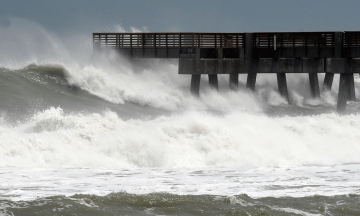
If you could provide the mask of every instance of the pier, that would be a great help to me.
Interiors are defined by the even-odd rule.
[[[289,101],[288,88],[286,78],[286,73],[307,73],[309,78],[309,87],[314,98],[319,97],[322,92],[331,90],[334,74],[340,74],[337,108],[338,113],[343,113],[346,109],[347,100],[355,100],[354,73],[360,73],[360,32],[259,32],[255,33],[93,33],[93,40],[94,52],[100,52],[112,49],[131,58],[179,58],[179,74],[191,75],[190,91],[195,95],[199,95],[201,75],[208,75],[209,85],[218,90],[218,74],[229,74],[229,88],[235,91],[238,87],[238,74],[247,74],[246,88],[255,91],[257,74],[266,73],[274,73],[277,77],[279,94]],[[325,73],[323,85],[320,89],[318,73]]]

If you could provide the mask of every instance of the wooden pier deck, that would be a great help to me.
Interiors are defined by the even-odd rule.
[[[195,95],[199,95],[200,79],[202,74],[207,74],[209,78],[209,83],[213,88],[218,88],[217,74],[229,74],[229,88],[236,90],[238,85],[238,74],[248,74],[247,87],[255,91],[256,78],[258,73],[273,73],[277,74],[279,93],[288,100],[288,93],[286,79],[286,73],[308,73],[310,86],[313,97],[320,97],[320,91],[318,79],[318,73],[325,73],[325,77],[322,91],[331,90],[334,74],[340,74],[337,109],[340,113],[345,111],[347,100],[356,100],[353,73],[360,73],[360,32],[351,32],[268,32],[246,33],[145,33],[93,33],[94,52],[101,52],[105,50],[113,49],[131,58],[179,58],[179,74],[188,74],[192,76],[191,83],[191,92]]]

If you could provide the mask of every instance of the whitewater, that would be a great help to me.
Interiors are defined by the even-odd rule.
[[[359,101],[349,102],[346,114],[338,115],[335,109],[339,79],[335,76],[332,91],[323,93],[318,100],[311,97],[307,75],[288,75],[290,104],[278,94],[275,75],[259,75],[254,93],[245,88],[246,75],[239,75],[239,91],[229,91],[227,75],[219,75],[219,92],[209,88],[207,76],[202,76],[199,98],[190,95],[190,76],[177,74],[178,64],[177,60],[131,60],[112,51],[96,58],[92,54],[91,34],[85,35],[74,34],[64,39],[47,31],[35,23],[17,18],[9,18],[0,30],[0,57],[0,215],[204,215],[359,215],[360,183],[360,128]],[[355,73],[356,96],[360,94],[360,77]],[[125,31],[119,26],[115,26],[112,31]]]

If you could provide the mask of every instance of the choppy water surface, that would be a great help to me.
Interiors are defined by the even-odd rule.
[[[3,182],[1,186],[1,209],[5,215],[40,215],[79,215],[83,214],[92,215],[167,215],[171,214],[182,215],[186,214],[197,215],[210,214],[235,215],[356,215],[360,213],[359,205],[360,183],[359,174],[360,168],[358,164],[332,166],[312,166],[279,168],[232,169],[226,168],[214,169],[106,169],[16,169],[12,168],[4,169],[0,175]]]

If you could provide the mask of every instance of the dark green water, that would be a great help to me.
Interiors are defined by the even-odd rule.
[[[251,215],[347,215],[360,215],[360,196],[356,195],[325,197],[326,196],[316,196],[300,198],[292,198],[288,197],[278,198],[269,198],[253,199],[245,195],[241,195],[229,197],[204,195],[176,195],[159,193],[143,195],[136,195],[124,193],[114,193],[106,196],[84,195],[77,195],[70,197],[65,197],[61,196],[55,197],[43,198],[27,202],[22,201],[20,202],[0,201],[2,208],[2,212],[6,215],[15,215],[19,216],[26,215],[67,215],[71,216],[80,215],[88,216],[97,215],[198,215],[242,215],[246,216]]]

